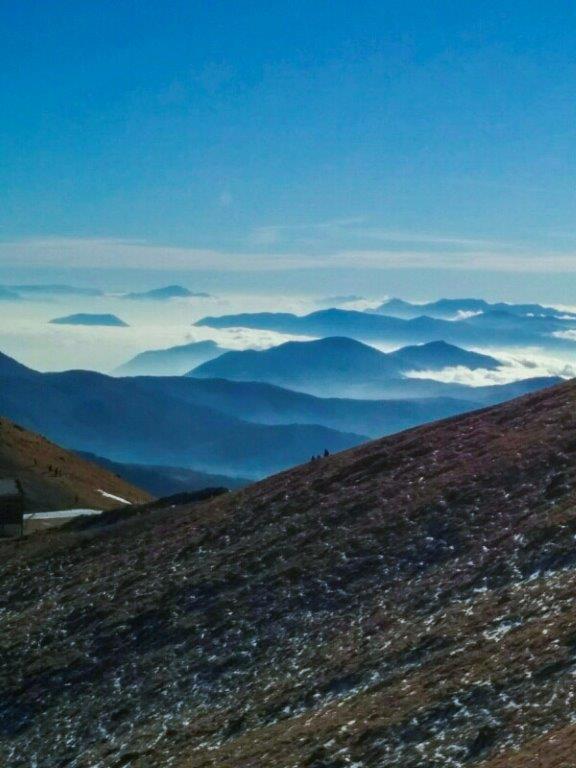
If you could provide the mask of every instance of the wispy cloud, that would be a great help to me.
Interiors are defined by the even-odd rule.
[[[419,247],[408,247],[412,242],[407,234],[403,241],[398,239],[384,247],[337,247],[311,252],[295,247],[284,251],[269,247],[231,251],[160,245],[138,240],[121,239],[43,238],[0,242],[0,267],[12,266],[54,268],[129,268],[165,270],[215,270],[244,272],[258,270],[324,269],[415,269],[486,270],[495,272],[576,273],[576,251],[559,251],[506,247],[481,241],[448,237],[452,246],[457,242],[459,247],[443,247],[439,238],[432,248],[423,246],[431,240],[418,239]]]
[[[419,248],[430,248],[436,250],[439,246],[451,249],[517,249],[517,244],[496,240],[438,233],[403,231],[373,225],[364,217],[350,217],[310,223],[274,224],[256,227],[250,233],[249,242],[258,245],[305,245],[313,243],[334,248],[335,244],[358,243],[372,244],[377,242],[386,244],[386,249],[390,248],[396,251],[398,244],[410,244]]]
[[[518,249],[512,252],[497,249],[489,250],[428,251],[424,250],[371,250],[347,250],[329,255],[330,265],[341,267],[345,265],[368,268],[390,268],[399,269],[404,268],[424,270],[429,269],[439,269],[476,270],[497,272],[566,273],[576,272],[576,252],[563,253],[540,251],[530,251]]]
[[[274,224],[260,226],[253,228],[249,234],[248,241],[255,245],[277,245],[283,243],[292,243],[296,241],[301,244],[320,243],[332,239],[350,231],[354,226],[361,225],[366,221],[363,217],[349,217],[347,218],[335,219],[310,223]]]
[[[226,253],[218,250],[157,245],[145,241],[117,238],[56,238],[30,239],[0,243],[0,266],[17,264],[21,266],[67,268],[81,267],[86,268],[118,268],[194,270],[207,269],[221,269],[240,270],[271,267],[268,261],[262,256],[239,253]]]
[[[512,244],[498,241],[424,233],[412,233],[369,227],[361,227],[350,231],[359,239],[377,240],[390,243],[408,243],[426,246],[453,246],[459,248],[502,248],[506,249],[518,247]]]

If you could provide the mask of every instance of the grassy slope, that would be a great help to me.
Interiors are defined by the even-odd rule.
[[[5,545],[0,562],[0,638],[11,654],[0,654],[0,687],[8,704],[0,713],[0,729],[14,768],[28,766],[36,753],[43,768],[74,760],[75,767],[110,766],[201,768],[347,768],[408,768],[561,766],[574,739],[570,725],[576,692],[576,565],[574,505],[576,501],[576,385],[569,383],[498,407],[413,430],[287,472],[209,503],[167,511],[97,534],[54,534],[30,539],[24,546]]]
[[[110,509],[118,506],[118,502],[97,493],[99,489],[132,502],[142,502],[151,498],[150,494],[122,480],[112,473],[65,450],[35,433],[25,430],[7,419],[0,418],[0,477],[16,477],[23,483],[28,511],[76,508]]]

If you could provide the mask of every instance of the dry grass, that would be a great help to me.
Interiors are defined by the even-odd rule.
[[[204,504],[157,512],[101,532],[51,533],[9,546],[0,569],[0,692],[0,734],[10,766],[134,768],[349,768],[565,767],[574,741],[572,714],[576,697],[576,513],[576,386],[568,384],[497,408],[406,432],[286,473]]]
[[[17,477],[22,483],[26,494],[27,511],[44,511],[74,508],[111,509],[118,506],[118,502],[104,496],[97,491],[100,489],[134,503],[140,503],[150,500],[151,496],[104,469],[94,465],[38,435],[22,428],[7,419],[0,418],[0,477]]]

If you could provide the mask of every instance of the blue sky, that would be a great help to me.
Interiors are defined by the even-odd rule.
[[[542,282],[563,301],[576,286],[576,58],[576,6],[569,2],[488,1],[388,2],[205,0],[201,2],[134,0],[0,0],[0,266],[38,269],[160,267],[168,270],[253,275],[272,271],[339,275],[338,282],[369,286],[372,274],[403,274],[405,283],[426,268],[440,289],[448,273],[452,292],[475,279],[488,287],[499,278],[512,287],[521,276],[523,296],[534,292]]]

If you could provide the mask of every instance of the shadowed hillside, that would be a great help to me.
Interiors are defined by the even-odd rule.
[[[2,549],[0,635],[7,653],[1,653],[0,754],[14,766],[131,766],[320,768],[349,766],[419,768],[562,765],[574,739],[571,702],[576,694],[576,564],[574,507],[576,480],[576,385],[567,383],[495,408],[412,430],[303,466],[208,503],[163,511],[92,534],[54,534]]]
[[[359,444],[364,438],[358,434],[341,432],[316,424],[285,423],[280,425],[251,423],[211,408],[198,405],[162,389],[162,383],[172,379],[111,378],[91,371],[71,371],[60,373],[38,373],[0,353],[0,401],[3,414],[30,429],[42,433],[68,448],[96,454],[120,463],[192,467],[205,472],[238,476],[262,476],[298,463],[326,448],[332,452]],[[193,388],[183,379],[185,389]]]
[[[240,488],[250,483],[249,479],[220,475],[214,475],[180,467],[172,467],[117,463],[96,455],[88,453],[81,453],[80,455],[87,460],[102,467],[147,491],[156,497],[165,497],[180,493],[197,491],[210,487],[224,487],[230,489]]]

